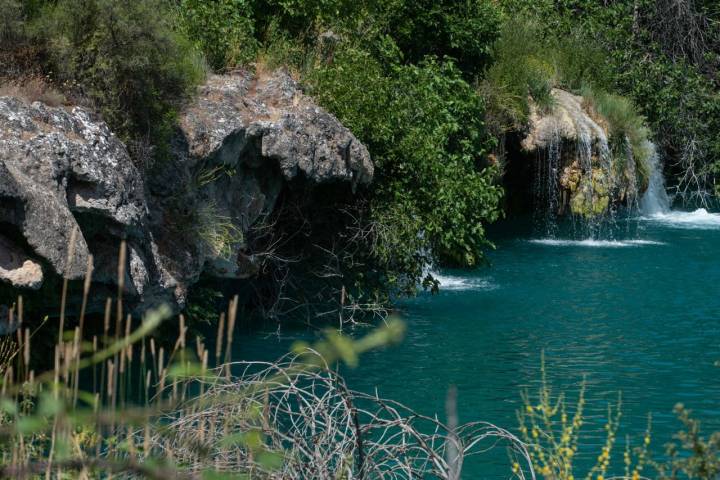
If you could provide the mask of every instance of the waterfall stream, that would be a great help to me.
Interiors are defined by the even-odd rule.
[[[653,146],[649,162],[650,173],[648,189],[643,196],[640,202],[640,210],[643,215],[654,215],[667,213],[670,209],[670,201],[665,188],[665,183],[659,158]]]

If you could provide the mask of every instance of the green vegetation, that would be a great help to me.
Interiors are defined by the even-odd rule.
[[[191,94],[204,75],[202,60],[191,47],[190,42],[176,32],[172,16],[167,16],[163,1],[66,0],[39,5],[39,2],[24,2],[24,10],[11,9],[17,20],[24,20],[22,29],[14,35],[16,40],[3,46],[17,55],[25,53],[19,46],[33,44],[33,52],[43,71],[53,82],[80,101],[87,101],[94,105],[113,128],[126,140],[147,135],[157,145],[162,144],[172,126],[174,110]]]
[[[288,269],[333,264],[335,270],[321,273],[334,283],[327,296],[360,308],[387,303],[393,294],[413,294],[418,286],[438,287],[427,268],[437,263],[470,268],[481,263],[490,244],[485,226],[501,217],[502,136],[525,128],[533,106],[546,111],[554,108],[553,87],[583,95],[586,108],[607,124],[615,159],[626,161],[631,151],[641,183],[647,183],[650,132],[665,156],[670,179],[685,201],[707,203],[717,190],[720,167],[720,97],[718,89],[720,14],[712,2],[549,0],[386,1],[318,0],[0,0],[0,81],[54,104],[79,103],[94,107],[128,144],[149,144],[148,165],[165,155],[177,112],[209,71],[286,67],[316,100],[340,119],[370,149],[377,171],[373,184],[323,211],[314,199],[302,204],[303,194],[285,193],[278,208],[278,230]],[[82,315],[74,332],[59,331],[52,369],[34,372],[30,330],[20,330],[16,342],[0,344],[2,363],[0,474],[22,476],[135,474],[158,478],[190,474],[212,479],[229,470],[241,478],[267,477],[282,468],[305,466],[302,450],[268,425],[269,393],[285,395],[295,380],[316,381],[315,372],[325,372],[336,390],[347,389],[326,364],[356,365],[360,353],[396,341],[403,329],[394,322],[357,341],[330,330],[316,345],[298,345],[295,359],[260,376],[234,377],[229,364],[237,302],[218,321],[214,350],[198,337],[192,349],[182,318],[176,343],[163,346],[153,333],[168,312],[154,311],[139,325],[123,317],[119,298],[117,318],[105,317],[102,332],[84,332]],[[585,399],[582,392],[573,411],[564,396],[554,397],[545,382],[536,399],[526,395],[519,428],[530,449],[528,466],[547,479],[571,480],[580,476],[573,458],[579,448]],[[688,411],[677,407],[685,430],[668,449],[668,463],[648,461],[649,432],[638,450],[624,452],[625,476],[636,479],[646,465],[654,465],[660,478],[717,478],[719,434],[704,438]],[[178,230],[189,223],[215,254],[223,254],[231,244],[247,241],[227,217],[210,205],[177,215]],[[620,404],[608,411],[606,441],[587,477],[601,480],[608,474],[620,417]],[[605,203],[580,204],[576,210],[597,213],[608,208],[607,179],[594,171],[586,181]],[[350,478],[358,453],[351,453],[323,467],[335,478]],[[454,463],[433,450],[423,452],[451,479]],[[456,433],[451,427],[439,443],[449,450]],[[197,303],[198,318],[211,307]],[[525,467],[518,463],[513,470],[522,477]],[[186,192],[175,192],[182,207]],[[216,469],[217,458],[228,463]]]
[[[254,34],[254,25],[250,3],[246,0],[224,0],[208,2],[200,0],[181,0],[177,8],[182,31],[197,44],[212,68],[219,71],[248,64],[255,59],[257,44]]]
[[[483,227],[500,216],[502,166],[493,154],[503,146],[497,142],[506,132],[522,130],[530,113],[530,101],[545,111],[553,107],[552,87],[584,95],[588,106],[607,121],[616,158],[625,163],[629,145],[642,186],[646,185],[649,125],[655,133],[677,188],[690,199],[706,201],[713,188],[720,146],[714,134],[720,106],[713,77],[718,61],[713,49],[718,43],[715,12],[703,3],[679,7],[674,20],[666,19],[670,2],[614,2],[611,7],[589,0],[410,2],[404,0],[356,2],[344,0],[221,0],[209,2],[190,0],[119,1],[115,0],[3,0],[2,56],[9,59],[1,75],[10,78],[21,70],[40,74],[72,100],[92,103],[131,146],[150,144],[149,155],[162,158],[176,112],[205,74],[204,62],[217,72],[242,67],[288,67],[311,94],[350,128],[369,147],[377,167],[375,183],[347,207],[363,222],[338,226],[363,231],[364,246],[351,241],[354,259],[341,266],[346,286],[353,285],[355,295],[385,298],[389,292],[412,292],[430,263],[477,266],[488,246]]]
[[[162,157],[176,110],[204,77],[204,61],[216,72],[239,68],[288,68],[320,103],[336,115],[369,147],[376,166],[376,181],[347,206],[355,220],[340,221],[339,229],[361,230],[364,246],[348,231],[346,248],[355,252],[341,267],[345,287],[352,287],[354,295],[382,299],[392,292],[410,293],[422,279],[432,286],[432,278],[423,275],[430,263],[470,266],[481,264],[486,247],[485,226],[500,217],[502,162],[494,158],[505,132],[523,130],[530,112],[530,101],[545,111],[553,107],[552,88],[563,88],[585,96],[587,105],[607,121],[616,158],[625,163],[629,145],[642,186],[647,180],[648,131],[645,116],[673,167],[678,188],[687,190],[689,181],[702,182],[691,189],[691,194],[703,199],[714,181],[713,151],[720,150],[712,133],[718,99],[711,78],[716,61],[710,56],[716,40],[713,12],[704,5],[683,13],[695,39],[684,55],[667,39],[671,26],[658,23],[665,3],[617,1],[610,8],[589,0],[526,2],[522,0],[442,2],[315,0],[264,0],[172,1],[64,0],[57,2],[4,0],[8,14],[2,23],[3,49],[19,66],[29,58],[48,79],[71,98],[91,102],[130,145],[149,143],[151,156]],[[704,34],[692,29],[702,23]]]
[[[595,464],[583,475],[575,461],[581,445],[581,430],[585,422],[585,381],[581,386],[575,405],[570,404],[564,393],[553,395],[553,391],[546,378],[543,358],[541,367],[542,381],[537,396],[531,396],[525,391],[523,395],[523,409],[518,412],[518,416],[522,438],[530,447],[530,454],[534,471],[547,480],[572,480],[576,478],[597,479],[609,478],[608,473],[612,473],[612,460],[622,413],[620,397],[615,406],[609,405],[604,429],[605,433],[605,441],[598,454]],[[642,445],[632,450],[628,438],[623,458],[625,473],[623,478],[635,480],[640,479],[649,457],[648,448],[650,444],[650,421],[643,437]],[[516,475],[520,469],[519,464],[515,464],[514,468]]]
[[[544,360],[541,385],[536,396],[523,392],[523,409],[518,412],[520,436],[529,446],[528,451],[534,472],[545,480],[570,480],[582,478],[589,480],[601,480],[614,477],[621,467],[624,471],[621,477],[629,480],[638,480],[642,478],[654,478],[662,480],[696,479],[703,480],[715,480],[720,472],[720,432],[713,432],[707,439],[701,434],[700,422],[692,418],[692,413],[679,403],[675,408],[675,413],[683,427],[666,446],[665,456],[653,456],[651,449],[651,421],[649,417],[647,430],[636,439],[639,446],[632,447],[634,441],[627,435],[621,463],[618,455],[614,453],[621,416],[621,402],[608,405],[608,411],[604,427],[605,441],[596,457],[596,464],[583,470],[576,460],[589,448],[583,442],[590,439],[581,436],[581,430],[586,421],[585,382],[581,386],[577,399],[572,404],[564,393],[554,394],[545,377]],[[519,477],[524,467],[515,462],[512,470]],[[631,432],[637,436],[641,432]]]
[[[720,146],[717,135],[720,106],[717,81],[718,51],[720,44],[719,12],[713,2],[634,1],[621,1],[608,4],[591,0],[544,0],[540,1],[504,0],[501,4],[508,15],[535,19],[546,38],[582,38],[602,55],[581,56],[606,67],[586,78],[594,88],[630,97],[655,134],[654,139],[665,159],[666,171],[682,201],[707,204],[714,194]]]
[[[702,435],[700,422],[692,417],[692,412],[681,404],[677,404],[674,410],[683,427],[674,437],[672,442],[666,445],[666,456],[669,460],[653,463],[658,472],[657,479],[662,480],[677,480],[683,478],[694,478],[702,480],[709,480],[717,478],[720,473],[720,432],[712,432],[707,439]]]
[[[502,192],[496,181],[498,171],[487,163],[487,156],[494,143],[484,128],[483,101],[462,77],[462,72],[451,63],[430,58],[418,65],[398,66],[389,73],[384,73],[380,64],[355,48],[337,52],[333,64],[318,68],[311,77],[311,84],[319,99],[339,116],[371,149],[378,170],[371,199],[371,224],[377,234],[378,242],[371,258],[392,282],[408,292],[414,289],[425,265],[433,261],[433,254],[442,260],[465,266],[475,265],[482,257],[482,248],[489,245],[484,237],[483,225],[499,217],[498,205]]]
[[[601,116],[609,125],[609,143],[617,158],[627,162],[627,153],[628,147],[636,166],[641,185],[647,186],[647,182],[650,174],[648,164],[650,156],[653,152],[650,143],[651,133],[646,125],[646,119],[637,113],[637,109],[630,99],[585,87],[582,92],[587,108]]]

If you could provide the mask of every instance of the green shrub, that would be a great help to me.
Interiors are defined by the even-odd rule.
[[[471,1],[467,0],[458,1],[446,0],[422,0],[416,1],[395,2],[399,5],[391,14],[391,33],[408,60],[417,63],[427,55],[446,56],[456,59],[459,67],[471,77],[480,74],[490,59],[492,42],[496,39],[501,20],[500,11],[495,2],[484,0]]]
[[[36,36],[44,42],[51,64],[49,68],[57,80],[92,101],[112,128],[125,139],[135,135],[150,136],[160,139],[167,134],[172,122],[174,109],[194,91],[194,87],[203,79],[204,71],[201,60],[189,41],[174,30],[174,14],[162,0],[61,0],[47,8],[35,25]]]
[[[23,27],[23,14],[21,4],[15,0],[0,0],[0,9],[3,13],[0,19],[0,50],[3,50],[12,45],[21,36]]]
[[[194,40],[198,46],[204,53],[209,64],[217,71],[249,63],[254,60],[257,48],[257,41],[254,37],[254,27],[253,14],[250,2],[246,0],[217,0],[213,1],[191,0],[180,0],[179,10],[182,26],[188,37]]]
[[[502,26],[499,38],[493,46],[494,61],[486,73],[483,90],[491,102],[490,109],[491,116],[490,121],[499,126],[496,130],[504,130],[510,128],[520,128],[527,120],[529,113],[528,97],[532,99],[537,105],[547,108],[552,106],[551,88],[557,83],[557,71],[552,61],[553,53],[544,38],[541,30],[535,22],[519,19],[511,19]]]
[[[713,432],[707,438],[702,435],[700,422],[692,417],[692,412],[681,404],[677,404],[674,410],[684,428],[674,436],[674,441],[666,445],[666,453],[668,460],[662,463],[658,462],[653,463],[658,473],[658,480],[676,480],[683,478],[706,480],[717,479],[720,474],[720,432]]]
[[[593,87],[608,90],[612,90],[612,75],[607,60],[607,53],[599,45],[584,32],[574,31],[567,35],[560,35],[551,37],[547,40],[551,58],[557,73],[556,81],[558,86],[572,92],[580,92],[585,84],[591,83]]]
[[[628,146],[631,150],[633,158],[636,164],[636,170],[640,175],[640,183],[646,185],[650,175],[649,158],[652,153],[650,141],[651,132],[646,125],[646,120],[638,113],[638,109],[629,98],[594,90],[586,86],[581,92],[587,107],[601,116],[608,124],[610,136],[609,140],[611,147],[616,153],[618,158],[625,160]]]
[[[398,66],[386,73],[378,60],[358,48],[347,48],[336,55],[333,63],[318,68],[311,77],[312,90],[321,102],[338,116],[370,148],[376,167],[376,176],[370,201],[372,222],[380,239],[371,253],[391,284],[413,290],[431,256],[462,267],[476,265],[482,258],[482,250],[490,245],[484,237],[484,225],[498,218],[502,190],[495,182],[498,171],[487,164],[487,156],[494,143],[484,127],[484,101],[463,78],[462,73],[453,63],[429,57],[419,64]]]

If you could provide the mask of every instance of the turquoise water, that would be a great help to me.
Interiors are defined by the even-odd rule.
[[[445,271],[439,276],[445,288],[437,295],[423,294],[399,305],[409,332],[402,345],[363,356],[360,368],[346,373],[350,388],[381,393],[426,414],[443,411],[448,385],[457,385],[460,421],[485,420],[516,431],[516,410],[521,406],[520,393],[525,388],[536,389],[540,380],[540,356],[544,350],[549,382],[573,395],[586,377],[589,415],[586,441],[590,446],[602,443],[600,428],[608,404],[622,391],[623,415],[620,436],[640,437],[646,427],[648,412],[653,416],[653,449],[658,454],[680,425],[671,412],[678,401],[692,409],[707,429],[720,429],[720,368],[713,366],[720,357],[720,216],[702,212],[672,213],[634,222],[629,230],[623,226],[610,241],[570,241],[538,238],[528,231],[528,221],[507,222],[491,232],[498,248],[488,256],[492,265],[471,272]],[[309,333],[285,331],[283,336],[253,334],[238,340],[237,351],[243,358],[270,359],[286,350],[293,339]],[[510,478],[506,452],[498,451],[468,460],[462,478]]]

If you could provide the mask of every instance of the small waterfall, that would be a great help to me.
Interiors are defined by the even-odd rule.
[[[560,231],[566,231],[571,226],[574,238],[613,239],[621,222],[636,217],[640,206],[639,173],[629,140],[623,145],[613,145],[612,150],[608,137],[606,121],[586,108],[583,98],[555,88],[552,92],[555,102],[553,111],[543,114],[533,111],[530,131],[522,141],[521,145],[526,152],[537,152],[534,175],[534,193],[533,218],[536,231],[550,238],[557,238]],[[651,187],[646,196],[664,203],[665,207],[652,208],[667,208],[667,200],[662,183],[662,176],[657,167],[657,158],[653,158]],[[647,197],[643,202],[643,211],[649,210]],[[637,226],[627,222],[628,232]],[[573,222],[560,222],[563,217]]]
[[[649,158],[650,175],[648,187],[640,202],[640,210],[643,215],[652,215],[669,212],[670,208],[670,201],[665,188],[665,184],[659,159],[653,144],[650,147],[652,153]]]
[[[558,181],[561,157],[561,145],[562,141],[559,130],[555,128],[550,136],[547,147],[544,151],[538,151],[538,159],[536,165],[534,192],[536,206],[534,210],[535,216],[534,222],[536,226],[542,228],[547,236],[552,237],[557,236],[558,222],[558,217],[560,205]]]
[[[625,191],[626,198],[626,202],[631,214],[633,214],[637,212],[639,208],[639,199],[638,182],[636,164],[631,144],[630,139],[626,137],[626,167],[625,171],[627,183],[626,193]]]

